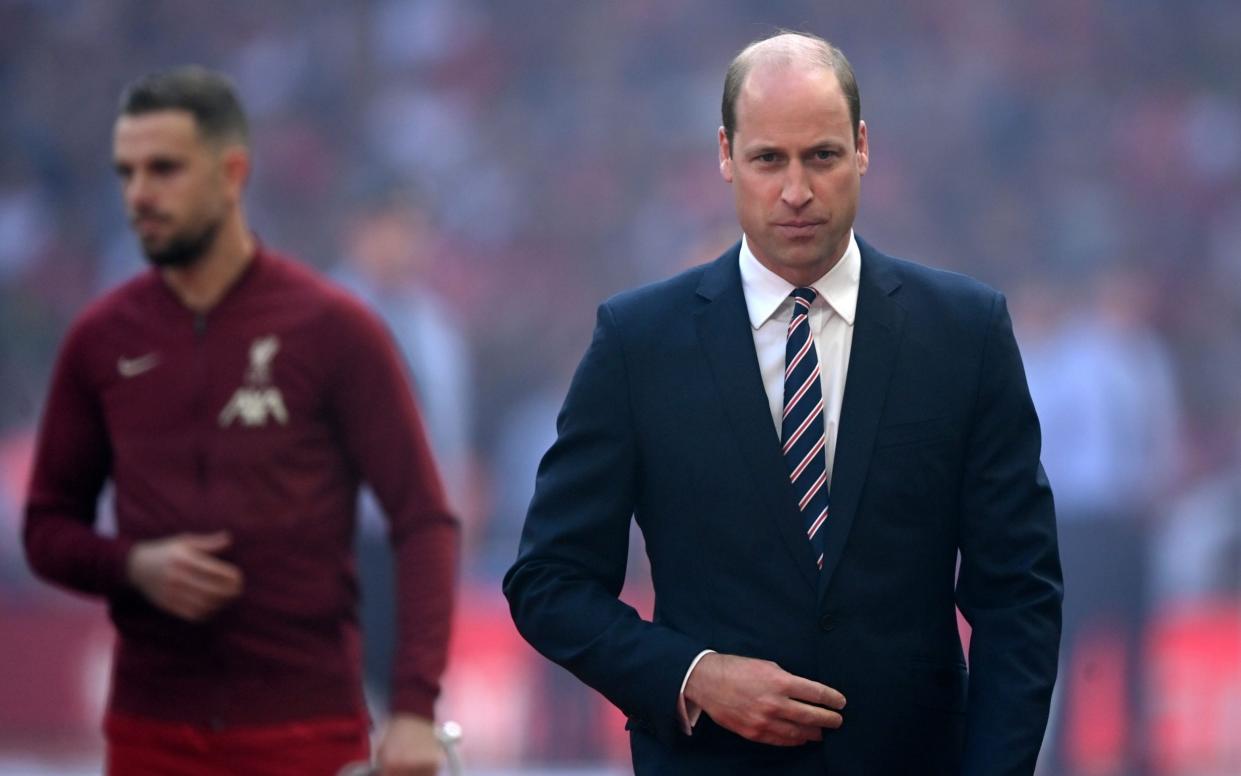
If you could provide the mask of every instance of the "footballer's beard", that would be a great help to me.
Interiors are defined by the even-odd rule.
[[[187,267],[197,262],[214,243],[222,225],[224,218],[212,218],[196,230],[192,231],[188,230],[174,235],[163,245],[154,245],[143,242],[143,250],[149,263],[160,268],[180,268]]]

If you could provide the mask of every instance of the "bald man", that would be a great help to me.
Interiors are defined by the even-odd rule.
[[[902,774],[1030,774],[1034,770],[1056,673],[1062,591],[1052,496],[1040,462],[1040,434],[1003,295],[973,280],[886,256],[853,234],[853,225],[870,150],[854,73],[841,51],[811,34],[783,33],[749,45],[727,70],[718,138],[720,172],[733,191],[742,239],[714,262],[606,301],[559,418],[557,439],[541,465],[518,556],[504,583],[515,621],[531,644],[612,700],[627,716],[636,773],[757,773],[891,776]],[[631,517],[643,531],[657,597],[653,623],[620,602]],[[957,627],[958,606],[972,627],[968,669]]]

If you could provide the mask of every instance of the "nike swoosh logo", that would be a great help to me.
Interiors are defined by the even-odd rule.
[[[118,358],[117,365],[118,372],[122,377],[131,378],[148,371],[158,365],[160,360],[158,353],[153,352],[136,358],[128,359],[123,357]]]

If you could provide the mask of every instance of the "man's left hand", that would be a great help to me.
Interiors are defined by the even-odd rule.
[[[435,735],[434,721],[409,714],[396,714],[388,721],[378,750],[378,773],[382,776],[436,776],[444,760],[443,752]]]

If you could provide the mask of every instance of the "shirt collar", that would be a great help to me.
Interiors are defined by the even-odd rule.
[[[760,263],[749,248],[747,239],[743,234],[739,260],[743,290],[752,327],[756,330],[772,317],[796,287]],[[826,273],[810,286],[850,326],[854,324],[860,281],[860,251],[851,229],[847,248],[840,260]]]

